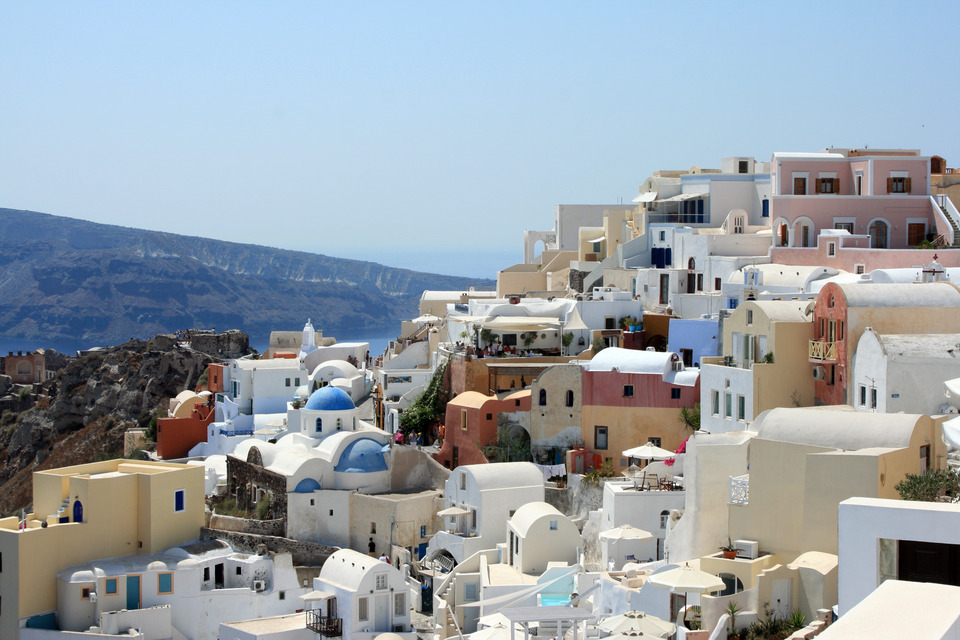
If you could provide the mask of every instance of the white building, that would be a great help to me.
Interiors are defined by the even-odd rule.
[[[853,391],[850,396],[857,410],[884,413],[920,413],[932,415],[950,412],[951,406],[945,402],[942,383],[960,376],[960,334],[879,334],[868,327],[859,339],[853,361]]]
[[[640,550],[640,555],[634,554],[633,562],[644,562],[650,560],[658,560],[664,558],[664,542],[670,529],[671,513],[675,510],[683,510],[685,502],[685,491],[636,490],[633,482],[608,482],[604,484],[601,523],[601,532],[617,528],[626,525],[650,532],[655,539],[644,544]],[[614,558],[615,567],[620,568],[629,559],[625,557]]]
[[[458,466],[453,470],[445,485],[445,510],[452,510],[463,513],[444,517],[449,530],[437,532],[428,545],[427,558],[431,559],[440,555],[449,556],[457,564],[480,550],[491,549],[506,541],[506,522],[522,505],[532,502],[543,502],[545,494],[543,476],[539,468],[528,462],[509,462]]]
[[[97,626],[105,633],[122,634],[137,628],[149,638],[183,637],[192,640],[216,640],[220,622],[293,613],[302,606],[298,597],[309,590],[300,585],[289,554],[257,555],[238,552],[224,541],[206,541],[173,548],[157,555],[134,555],[96,561],[62,570],[57,575],[57,619],[60,630],[80,632]]]
[[[320,598],[312,601],[313,619],[323,623],[323,619],[341,621],[342,637],[354,640],[371,640],[380,634],[390,632],[397,634],[405,640],[415,640],[417,636],[411,625],[411,597],[407,583],[399,570],[389,564],[349,549],[341,549],[328,558],[321,569],[320,576],[314,579],[314,589],[322,594]],[[312,612],[308,612],[308,627]]]
[[[530,502],[520,507],[507,522],[507,555],[505,564],[512,565],[519,573],[537,575],[546,571],[550,563],[576,564],[582,545],[582,538],[575,524],[553,506],[545,502]]]

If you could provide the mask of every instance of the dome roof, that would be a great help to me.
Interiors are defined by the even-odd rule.
[[[383,451],[385,446],[370,438],[360,438],[347,445],[342,452],[334,470],[338,472],[358,473],[386,471],[388,467],[384,458]]]
[[[354,404],[349,395],[341,389],[330,386],[325,386],[313,392],[310,396],[305,406],[306,410],[333,411],[351,410],[355,408]]]

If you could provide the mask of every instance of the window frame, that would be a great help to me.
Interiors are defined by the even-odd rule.
[[[158,572],[157,577],[157,595],[169,595],[174,593],[174,572]],[[161,581],[165,576],[169,578],[169,586],[167,590],[163,590]]]
[[[634,384],[624,384],[622,392],[623,392],[623,397],[630,398],[634,397]]]
[[[104,579],[104,595],[119,595],[119,578],[115,577],[109,577]],[[110,585],[112,581],[113,588],[111,591]]]
[[[181,488],[174,491],[174,513],[182,513],[186,511],[186,499],[185,488]]]
[[[594,449],[599,450],[607,450],[609,446],[609,431],[607,426],[601,425],[594,425]],[[600,445],[602,439],[603,446]]]

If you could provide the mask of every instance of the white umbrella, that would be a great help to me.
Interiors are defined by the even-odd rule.
[[[686,603],[687,592],[701,593],[721,590],[726,587],[725,583],[718,577],[685,564],[684,566],[657,573],[650,576],[646,581],[656,587],[668,589],[672,592],[684,592],[684,607]]]
[[[456,506],[452,506],[437,512],[437,515],[442,517],[453,516],[457,516],[468,515],[470,511]]]
[[[420,316],[412,321],[414,322],[421,323],[435,323],[440,321],[440,318],[434,315],[430,314],[426,314]]]
[[[676,625],[656,617],[648,615],[641,611],[634,610],[619,615],[608,617],[597,624],[597,628],[612,634],[622,634],[632,632],[636,632],[659,637],[665,637],[676,632]]]
[[[599,534],[599,539],[618,540],[624,539],[647,540],[652,540],[654,537],[652,533],[632,526],[628,524],[623,524],[625,525],[604,531]]]
[[[659,460],[672,458],[676,455],[674,452],[663,449],[648,442],[646,444],[622,451],[622,455],[627,458],[633,458]]]

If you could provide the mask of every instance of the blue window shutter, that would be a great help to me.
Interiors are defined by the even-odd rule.
[[[185,511],[185,494],[184,490],[177,490],[175,493],[175,512]]]
[[[664,251],[664,266],[672,266],[672,249],[667,247]]]
[[[769,217],[769,200],[767,199],[763,199],[762,202],[762,217]]]

